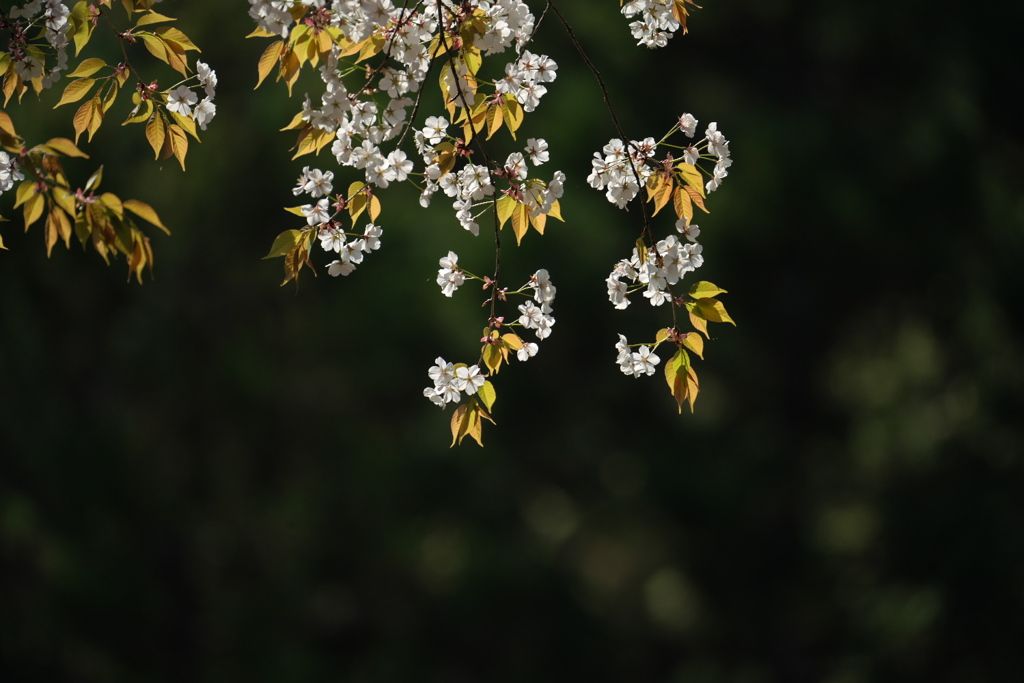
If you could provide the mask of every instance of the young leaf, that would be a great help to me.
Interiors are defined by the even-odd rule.
[[[146,136],[155,153],[155,159],[159,158],[164,145],[165,135],[165,124],[162,116],[157,111],[152,117],[146,127]]]
[[[0,109],[0,131],[12,137],[17,137],[13,122],[9,115]]]
[[[697,306],[696,302],[686,302],[686,308],[688,309],[690,321],[694,328],[703,333],[706,338],[710,339],[707,329],[707,321],[704,317],[703,314]]]
[[[278,64],[281,55],[286,46],[284,40],[278,40],[267,47],[260,59],[258,65],[258,81],[254,89],[259,87],[260,85],[270,73],[275,65]]]
[[[512,215],[516,205],[516,201],[509,195],[504,194],[496,201],[496,209],[500,227],[502,228]]]
[[[723,304],[715,298],[703,298],[698,299],[696,303],[704,318],[713,322],[725,322],[736,325],[727,312]]]
[[[91,141],[95,133],[102,124],[103,116],[103,104],[98,91],[87,104],[91,106],[90,117],[88,125],[88,141]]]
[[[292,229],[281,233],[275,240],[269,253],[263,259],[268,259],[287,255],[300,241],[302,234],[299,230]]]
[[[695,401],[699,392],[699,385],[697,376],[692,366],[689,366],[687,373],[687,394],[691,410],[693,414]]]
[[[190,50],[202,52],[184,33],[175,27],[167,26],[161,26],[154,29],[154,33],[158,34],[165,42],[179,46],[184,50]]]
[[[39,194],[33,194],[24,205],[24,224],[26,232],[29,227],[41,217],[45,206],[45,201],[43,195]]]
[[[674,208],[679,219],[685,218],[689,222],[693,216],[693,208],[689,193],[682,188],[676,188],[674,195]]]
[[[159,228],[170,236],[170,230],[164,225],[155,211],[151,206],[141,201],[133,199],[130,199],[123,202],[124,208],[128,210]]]
[[[675,167],[681,176],[688,185],[693,188],[699,193],[701,197],[705,196],[703,177],[698,169],[694,166],[685,162],[681,162]]]
[[[153,113],[154,107],[152,100],[147,100],[143,103],[139,104],[131,115],[121,125],[123,126],[132,123],[137,123],[148,120]]]
[[[91,100],[82,104],[73,118],[73,123],[76,134],[75,141],[76,145],[81,134],[89,128],[93,112],[93,102]]]
[[[519,336],[513,333],[507,333],[501,337],[506,347],[512,350],[518,350],[524,347],[523,341]]]
[[[683,345],[695,353],[703,360],[704,339],[700,335],[695,332],[689,332],[682,340]]]
[[[489,381],[485,381],[483,385],[479,389],[477,394],[487,410],[492,410],[493,403],[496,399],[496,393],[492,383]]]
[[[703,195],[688,185],[684,187],[690,200],[706,213],[710,213],[704,203]],[[703,192],[702,188],[701,192]]]
[[[168,128],[167,137],[174,155],[179,162],[183,171],[185,170],[185,158],[188,148],[188,141],[184,130],[176,124],[171,124]]]
[[[90,58],[82,61],[71,73],[66,75],[67,78],[80,78],[92,76],[95,72],[108,65],[104,60],[97,58]]]
[[[517,203],[512,213],[512,227],[517,239],[517,244],[520,244],[523,237],[529,229],[529,211],[525,205]]]
[[[676,353],[666,365],[664,370],[667,383],[673,396],[677,402],[679,413],[682,413],[682,404],[686,400],[688,390],[687,377],[690,366],[689,356],[683,348],[679,348]]]
[[[143,16],[136,23],[136,28],[147,25],[164,22],[172,21],[176,21],[176,19],[158,13],[154,11],[150,11],[150,13]]]
[[[702,281],[694,284],[688,292],[690,296],[696,299],[715,297],[721,294],[727,293],[727,291],[710,282]]]
[[[44,147],[52,151],[60,153],[70,157],[89,158],[89,156],[83,152],[69,139],[61,137],[49,139],[45,144]]]
[[[492,374],[498,374],[503,358],[500,347],[494,345],[488,344],[484,346],[482,353],[484,364]]]

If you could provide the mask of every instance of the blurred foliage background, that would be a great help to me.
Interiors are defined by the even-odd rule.
[[[703,386],[695,415],[678,416],[662,378],[626,379],[614,365],[615,333],[652,338],[664,312],[639,304],[619,313],[607,303],[603,279],[636,238],[638,217],[617,211],[585,183],[590,155],[614,135],[593,80],[549,16],[535,46],[559,62],[559,79],[521,132],[552,142],[552,165],[569,174],[561,224],[504,252],[510,282],[546,266],[558,288],[557,325],[536,359],[502,373],[486,447],[449,448],[448,417],[420,396],[434,357],[475,358],[483,318],[469,286],[448,301],[433,283],[437,258],[454,248],[469,269],[487,271],[492,244],[460,230],[444,200],[425,212],[404,187],[384,194],[384,247],[345,280],[304,275],[300,290],[280,286],[280,260],[260,261],[277,233],[293,224],[291,186],[307,159],[289,162],[292,134],[278,132],[302,101],[274,83],[253,92],[261,41],[241,39],[252,29],[242,2],[167,2],[161,6],[200,47],[220,78],[217,119],[188,156],[189,172],[151,159],[141,130],[105,124],[72,174],[106,163],[105,188],[152,203],[175,234],[154,234],[156,278],[141,287],[126,283],[124,261],[107,269],[93,251],[56,249],[47,261],[40,226],[23,236],[17,223],[4,223],[0,275],[0,677],[5,681],[634,681],[683,683],[999,681],[1024,680],[1024,426],[1024,211],[1018,3],[990,3],[955,10],[916,0],[871,7],[837,0],[709,3],[664,51],[635,48],[615,1],[563,0],[562,8],[602,70],[630,136],[661,135],[684,110],[718,124],[731,141],[736,165],[700,221],[707,262],[698,274],[731,290],[725,300],[739,327],[718,328],[699,370]],[[72,107],[50,112],[58,92],[10,108],[22,134],[69,135]]]

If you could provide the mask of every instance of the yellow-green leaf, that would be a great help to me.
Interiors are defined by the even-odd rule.
[[[97,58],[90,58],[83,61],[70,73],[65,76],[68,78],[81,78],[90,76],[107,65],[104,60]]]
[[[704,281],[700,281],[693,285],[688,292],[690,296],[697,299],[715,297],[721,294],[727,293],[727,291],[710,282]]]
[[[693,209],[689,194],[682,188],[676,188],[674,192],[674,208],[679,219],[684,219],[688,222],[693,218]]]
[[[520,337],[513,333],[507,333],[501,337],[506,347],[512,350],[518,351],[519,349],[523,348],[524,344]]]
[[[642,236],[637,239],[635,244],[640,264],[642,265],[648,262],[649,252],[646,244]]]
[[[499,225],[503,228],[506,222],[509,220],[516,205],[516,201],[509,195],[504,194],[496,201],[496,210],[499,221]]]
[[[258,63],[258,81],[255,87],[258,88],[279,61],[281,53],[285,46],[284,40],[278,40],[270,45],[264,52]]]
[[[688,185],[684,187],[691,201],[699,207],[703,211],[706,213],[710,213],[704,204],[703,194],[699,192]]]
[[[49,140],[43,146],[52,151],[60,153],[70,157],[89,158],[89,156],[83,152],[69,139],[61,137],[57,137]]]
[[[35,193],[35,182],[30,180],[26,180],[20,184],[16,192],[16,200],[13,208],[17,208],[29,200]]]
[[[492,410],[493,403],[496,399],[496,393],[491,381],[485,381],[483,385],[478,390],[477,394],[487,410]]]
[[[24,213],[24,223],[26,231],[35,222],[41,217],[45,206],[45,201],[43,195],[39,194],[33,194],[25,204],[23,209]]]
[[[704,340],[700,335],[695,332],[689,332],[682,340],[682,344],[703,359]]]
[[[381,212],[381,203],[379,199],[376,195],[371,195],[369,199],[369,215],[371,223],[375,223]]]
[[[683,179],[689,186],[693,188],[703,197],[705,196],[704,183],[703,178],[700,172],[694,165],[683,162],[681,162],[675,166]]]
[[[707,321],[695,302],[692,301],[685,304],[688,311],[690,320],[695,329],[703,333],[706,338],[710,339],[707,329]]]
[[[174,155],[179,162],[183,171],[185,170],[185,158],[188,148],[188,141],[184,130],[176,124],[171,124],[168,128],[167,135]]]
[[[158,13],[154,11],[151,11],[139,19],[136,24],[137,27],[158,23],[172,21],[176,21],[176,19]]]
[[[163,224],[155,210],[149,205],[141,201],[133,199],[130,199],[123,202],[124,208],[128,210],[159,228],[167,234],[170,234],[169,229]]]
[[[546,213],[550,217],[556,219],[562,222],[565,222],[561,215],[560,210],[560,205],[558,200],[555,200],[552,204],[550,210]]]
[[[103,103],[100,97],[99,90],[87,104],[90,106],[90,117],[88,125],[88,140],[91,142],[93,136],[102,123],[103,117]]]
[[[698,299],[696,303],[704,318],[713,322],[726,322],[735,325],[736,324],[729,315],[721,302],[713,298]]]
[[[120,198],[112,193],[108,192],[102,194],[99,199],[100,203],[111,210],[114,214],[123,219],[124,211],[124,206]]]
[[[99,186],[102,181],[103,173],[103,167],[102,165],[88,178],[85,188],[85,192],[89,192],[95,190]]]
[[[152,100],[146,100],[145,102],[140,104],[135,108],[134,112],[127,120],[122,123],[122,126],[132,123],[137,123],[148,120],[153,113],[154,107]]]
[[[300,230],[290,229],[278,235],[273,244],[270,251],[263,259],[268,259],[287,255],[298,243],[302,237],[302,233]]]
[[[664,371],[666,380],[672,394],[677,402],[679,413],[682,413],[682,406],[687,397],[688,388],[687,377],[690,365],[689,356],[683,348],[679,348],[674,356],[666,363]]]
[[[164,145],[165,137],[165,124],[162,116],[158,113],[154,113],[146,127],[146,136],[155,153],[155,159],[159,158]]]
[[[491,138],[495,132],[499,130],[503,122],[503,118],[500,107],[497,105],[492,105],[487,108],[486,115],[487,139]]]
[[[495,345],[485,344],[482,354],[484,364],[492,374],[497,374],[500,368],[503,358],[500,347]]]
[[[202,52],[184,33],[175,27],[167,26],[160,26],[153,31],[166,41],[179,45],[185,50],[193,50],[198,52]]]
[[[529,211],[524,204],[517,203],[514,208],[511,217],[512,227],[517,239],[517,244],[520,244],[523,237],[529,229]]]
[[[91,100],[82,104],[73,118],[73,123],[76,134],[75,142],[76,144],[81,134],[89,128],[93,113],[93,104]]]

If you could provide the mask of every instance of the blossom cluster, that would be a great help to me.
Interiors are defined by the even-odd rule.
[[[649,376],[654,374],[655,368],[660,362],[660,358],[646,345],[641,345],[637,351],[631,351],[627,339],[624,335],[619,334],[619,340],[615,346],[618,353],[616,361],[622,373],[636,377],[643,375]]]
[[[622,6],[621,13],[628,18],[640,15],[639,19],[630,23],[629,27],[634,38],[638,40],[638,45],[643,45],[649,48],[658,48],[666,46],[668,41],[681,26],[673,12],[674,0],[631,0]]]
[[[441,356],[435,359],[436,365],[429,369],[428,374],[433,381],[433,386],[426,387],[423,392],[424,396],[443,409],[449,402],[459,402],[462,398],[463,391],[468,397],[474,395],[485,384],[486,376],[478,365],[467,366],[463,364],[456,368],[453,364],[446,361]]]
[[[216,106],[213,101],[218,80],[216,73],[205,63],[199,61],[196,65],[196,77],[199,86],[203,88],[205,97],[200,101],[198,96],[188,84],[181,84],[167,94],[167,109],[183,116],[189,116],[205,131],[209,123],[216,114]]]
[[[700,229],[695,225],[690,226],[685,219],[678,219],[677,230],[685,236],[688,242],[682,242],[674,235],[670,235],[656,244],[655,249],[647,251],[646,258],[642,263],[636,247],[631,258],[617,263],[606,281],[609,299],[617,309],[624,309],[631,303],[627,296],[632,288],[621,278],[628,278],[633,284],[640,283],[644,288],[644,296],[649,299],[652,306],[658,306],[673,299],[669,287],[678,283],[686,273],[691,272],[703,264],[702,246],[695,241]]]
[[[606,200],[623,209],[637,194],[642,183],[646,183],[649,177],[660,169],[670,165],[674,160],[671,156],[660,161],[654,156],[658,145],[651,136],[641,141],[631,141],[627,147],[620,139],[613,139],[602,149],[602,153],[595,152],[592,161],[592,169],[587,179],[592,188],[606,191]],[[717,126],[717,122],[712,122],[705,131],[705,138],[684,148],[682,161],[699,169],[702,162],[715,161],[713,171],[704,172],[709,176],[705,186],[705,192],[712,192],[720,186],[732,164],[729,143]],[[698,120],[688,113],[679,117],[677,124],[664,139],[679,131],[690,138],[694,138]]]
[[[302,20],[312,32],[328,31],[353,45],[367,40],[380,41],[382,60],[371,62],[349,56],[335,38],[318,68],[324,89],[318,101],[306,94],[299,124],[326,136],[337,164],[364,172],[365,183],[383,189],[393,183],[422,178],[420,204],[428,206],[433,194],[439,190],[451,199],[458,224],[475,235],[479,234],[478,216],[493,204],[497,178],[505,177],[509,183],[500,190],[528,206],[532,217],[549,213],[562,192],[565,175],[557,170],[550,182],[528,177],[522,154],[510,156],[502,168],[473,162],[471,149],[460,131],[449,134],[449,117],[429,114],[420,128],[412,128],[410,108],[414,107],[433,58],[442,59],[441,86],[449,107],[477,106],[482,95],[488,106],[504,106],[506,97],[514,97],[525,112],[533,111],[557,74],[557,64],[550,57],[523,49],[535,29],[535,19],[527,4],[519,0],[481,0],[472,3],[425,1],[399,4],[388,0],[308,0],[301,2],[274,0],[250,0],[250,15],[262,30],[288,40],[294,38],[295,8],[305,7],[309,13]],[[516,51],[489,93],[481,93],[487,82],[476,78],[477,65],[471,68],[465,50],[470,49],[481,55],[494,55],[511,48]],[[413,133],[414,144],[423,162],[422,173],[402,149],[387,149],[388,143],[407,130]],[[535,166],[548,160],[547,142],[531,139],[524,153]]]
[[[203,88],[205,96],[201,101],[190,85],[181,84],[166,93],[166,106],[167,110],[192,119],[204,132],[210,122],[216,114],[216,106],[213,101],[218,80],[216,73],[206,64],[200,61],[196,65],[197,71],[196,77],[198,86]]]
[[[552,327],[555,323],[555,318],[551,315],[552,311],[551,304],[554,300],[556,292],[555,286],[551,283],[548,271],[544,269],[540,269],[532,276],[530,282],[524,287],[534,289],[533,300],[517,307],[521,314],[519,322],[524,328],[533,330],[538,339],[542,340],[550,336]]]
[[[70,12],[67,6],[58,0],[34,0],[15,7],[8,12],[7,19],[0,28],[10,30],[10,40],[7,49],[14,63],[14,72],[22,81],[27,82],[41,77],[42,86],[47,89],[60,78],[60,73],[67,68],[67,47],[70,41],[70,32],[72,27],[68,19]],[[48,69],[44,53],[37,49],[28,49],[28,29],[41,21],[44,28],[43,35],[51,48],[56,51],[56,63]]]
[[[13,158],[5,151],[0,150],[0,193],[6,192],[13,188],[16,181],[24,180],[24,175],[18,162],[17,157]]]
[[[348,275],[363,261],[364,255],[380,248],[383,229],[371,223],[366,225],[363,233],[346,233],[337,217],[343,206],[340,197],[332,202],[330,196],[333,190],[334,173],[306,166],[303,170],[293,191],[296,196],[307,194],[318,201],[314,204],[306,204],[299,207],[309,226],[316,230],[322,249],[331,254],[337,254],[338,258],[328,265],[328,272],[331,276]]]

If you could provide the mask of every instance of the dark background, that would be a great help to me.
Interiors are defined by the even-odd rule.
[[[636,238],[639,217],[616,210],[586,184],[590,155],[614,135],[595,83],[549,15],[533,47],[558,59],[560,76],[522,133],[550,140],[552,164],[569,175],[561,223],[503,252],[510,283],[546,266],[558,288],[555,331],[534,360],[503,371],[485,445],[449,449],[448,417],[420,396],[433,358],[475,359],[484,319],[470,285],[446,300],[435,285],[436,259],[453,248],[470,270],[487,271],[493,244],[460,230],[442,196],[425,212],[404,186],[384,193],[383,247],[347,279],[303,276],[301,288],[280,287],[280,260],[260,261],[277,233],[293,225],[291,185],[308,158],[290,163],[291,133],[279,133],[302,101],[272,82],[252,92],[263,41],[241,39],[252,27],[242,2],[164,2],[219,75],[218,116],[188,157],[189,171],[151,161],[141,128],[104,124],[84,161],[68,162],[80,179],[104,162],[106,189],[151,202],[175,234],[153,234],[157,277],[143,286],[125,283],[124,261],[107,268],[93,251],[58,247],[47,261],[39,224],[23,236],[18,222],[4,223],[0,266],[0,679],[7,681],[528,681],[733,682],[1018,681],[1024,679],[1024,513],[1021,412],[1024,407],[1024,216],[1018,3],[947,4],[912,0],[875,6],[832,0],[710,3],[692,19],[691,33],[657,52],[634,47],[616,2],[564,1],[561,7],[602,71],[629,136],[660,136],[684,110],[718,124],[731,141],[736,165],[700,221],[706,264],[697,274],[731,290],[724,298],[739,327],[717,326],[707,347],[696,414],[679,416],[660,376],[634,381],[614,366],[615,333],[650,339],[668,312],[638,303],[622,313],[607,304],[603,279]],[[71,106],[50,113],[57,91],[9,108],[23,134],[70,135]]]

